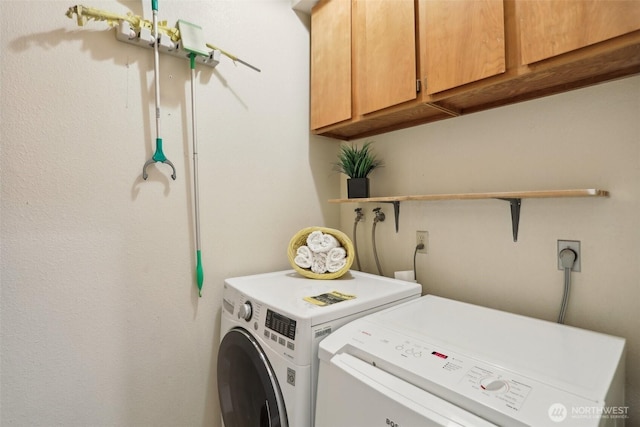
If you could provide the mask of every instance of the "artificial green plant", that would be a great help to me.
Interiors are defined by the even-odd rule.
[[[343,173],[351,178],[365,178],[376,168],[383,166],[383,162],[376,157],[371,148],[372,141],[368,141],[359,148],[357,145],[351,144],[349,145],[345,144],[341,145],[338,157],[338,161],[334,165],[334,170]]]

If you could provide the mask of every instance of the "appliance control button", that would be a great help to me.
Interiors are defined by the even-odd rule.
[[[239,307],[238,316],[239,319],[243,319],[248,322],[252,317],[252,306],[250,301],[247,301]]]
[[[488,391],[499,392],[506,391],[508,388],[508,384],[503,380],[492,380],[486,382],[481,385],[482,389]]]

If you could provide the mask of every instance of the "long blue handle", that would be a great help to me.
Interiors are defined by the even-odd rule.
[[[152,0],[152,10],[157,11],[158,11],[158,0]]]

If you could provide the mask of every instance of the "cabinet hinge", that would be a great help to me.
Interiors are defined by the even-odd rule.
[[[420,93],[421,89],[421,82],[418,78],[416,81],[416,92],[419,93]]]

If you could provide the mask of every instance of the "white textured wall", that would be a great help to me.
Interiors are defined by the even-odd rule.
[[[378,254],[385,274],[412,269],[416,230],[429,230],[428,254],[417,256],[418,278],[426,292],[552,321],[557,319],[563,288],[563,273],[557,270],[556,245],[558,239],[581,240],[582,272],[572,274],[573,286],[565,321],[571,325],[627,338],[627,404],[631,407],[627,426],[640,426],[640,272],[640,75],[568,93],[370,138],[377,152],[386,162],[386,166],[371,175],[372,196],[418,194],[585,188],[601,188],[612,192],[608,199],[567,199],[523,200],[518,243],[512,242],[509,204],[501,201],[404,202],[400,208],[400,233],[394,233],[392,205],[380,204],[388,219],[377,227]],[[371,250],[372,204],[363,204],[367,223],[359,225],[358,239],[365,271],[376,272]],[[342,206],[342,227],[351,234],[356,204]]]
[[[60,1],[0,1],[0,63],[1,283],[0,424],[22,426],[219,426],[215,376],[222,278],[289,267],[284,253],[290,235],[311,224],[338,225],[337,208],[324,202],[336,194],[338,179],[328,171],[338,144],[308,134],[308,19],[291,11],[289,0],[178,1],[160,0],[160,16],[172,23],[179,18],[204,26],[206,39],[264,69],[260,75],[224,59],[216,71],[199,70],[198,100],[201,216],[205,275],[204,297],[199,300],[193,283],[194,247],[191,187],[189,72],[187,62],[161,56],[162,124],[165,152],[178,168],[178,181],[171,181],[167,167],[153,167],[147,183],[139,175],[154,146],[152,53],[117,41],[101,22],[80,28],[63,14],[71,4]],[[524,200],[519,243],[511,242],[508,204],[499,200],[402,204],[400,234],[393,231],[391,205],[382,205],[389,219],[379,227],[379,251],[386,274],[411,268],[415,229],[429,230],[429,254],[418,257],[419,278],[428,292],[554,321],[560,303],[562,274],[555,269],[555,246],[557,238],[582,240],[583,272],[576,274],[566,323],[625,337],[628,341],[627,396],[632,411],[628,426],[640,425],[640,317],[637,313],[640,286],[640,76],[565,94],[371,138],[388,165],[372,176],[373,195],[587,187],[601,187],[612,192],[610,199]],[[123,13],[129,10],[150,18],[150,3],[109,1],[86,4]],[[363,205],[368,219],[359,233],[365,270],[375,270],[370,254],[371,205]],[[351,232],[354,204],[340,207],[342,229]]]
[[[225,277],[288,268],[286,245],[298,229],[311,225],[337,225],[339,209],[323,202],[336,194],[338,178],[328,170],[337,145],[308,135],[308,17],[298,16],[290,7],[290,1],[186,1],[160,0],[160,17],[172,24],[179,18],[202,25],[207,40],[263,69],[259,74],[224,58],[216,70],[199,68],[198,103],[201,224],[205,281],[203,297],[199,300],[194,282],[195,247],[191,187],[191,150],[190,75],[188,62],[161,55],[161,123],[165,154],[177,167],[178,179],[172,182],[168,166],[151,167],[148,182],[141,179],[142,165],[153,153],[155,132],[152,52],[119,42],[104,23],[90,22],[82,29],[64,15],[72,1],[0,1],[1,69],[0,123],[1,155],[1,378],[0,425],[5,426],[219,426],[215,370],[222,285]],[[85,5],[122,13],[130,10],[151,19],[151,2],[85,2]]]

